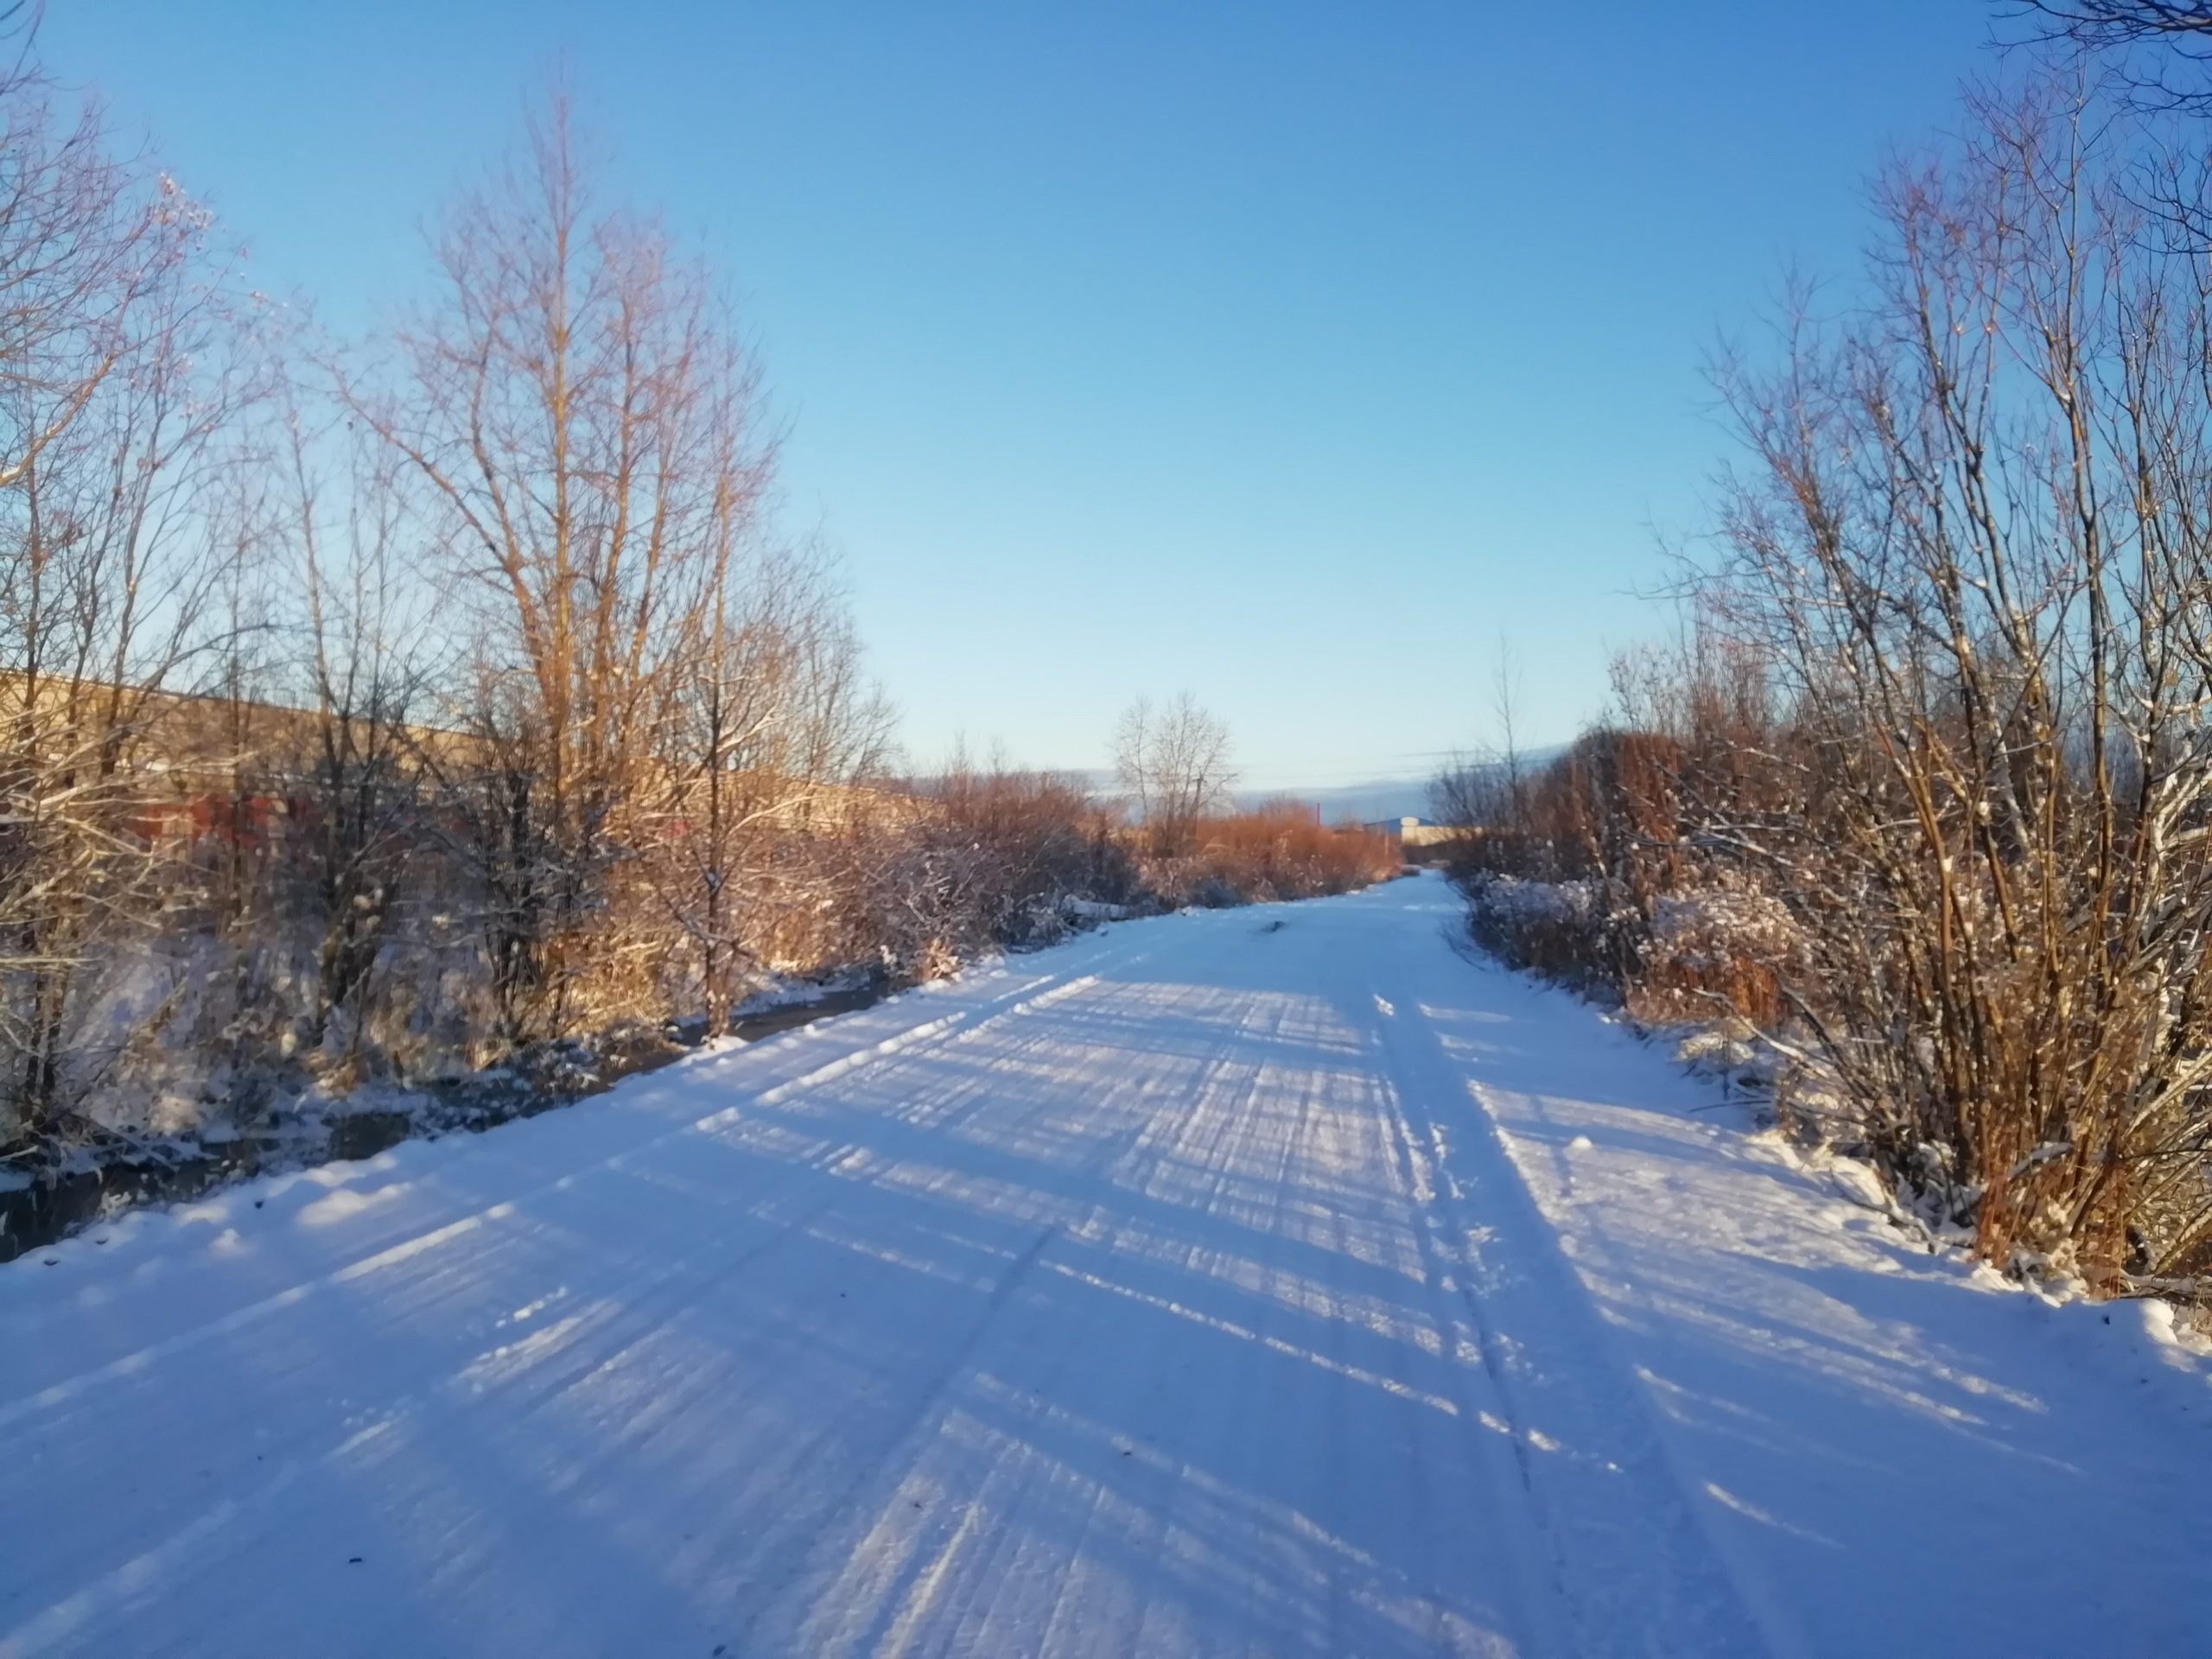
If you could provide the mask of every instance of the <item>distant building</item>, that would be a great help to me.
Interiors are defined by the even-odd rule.
[[[1401,840],[1415,838],[1412,833],[1425,828],[1435,828],[1432,821],[1412,814],[1364,822],[1362,828]]]
[[[1406,847],[1426,847],[1455,839],[1460,832],[1452,826],[1440,825],[1429,819],[1412,815],[1366,822],[1363,826],[1365,830],[1388,836]]]

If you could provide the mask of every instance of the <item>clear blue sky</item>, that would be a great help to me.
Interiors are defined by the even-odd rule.
[[[1529,740],[1557,741],[1603,706],[1608,652],[1657,626],[1631,592],[1662,575],[1653,531],[1692,531],[1723,438],[1707,414],[1700,354],[1770,294],[1783,259],[1846,269],[1864,235],[1861,184],[1886,147],[1947,124],[1957,80],[1986,67],[1987,10],[1975,0],[1917,0],[1243,4],[672,3],[505,0],[301,4],[296,0],[53,0],[43,42],[53,68],[99,87],[250,249],[258,285],[311,295],[326,320],[349,329],[421,279],[424,218],[515,132],[522,99],[559,52],[622,184],[707,244],[729,270],[788,419],[787,511],[839,543],[871,656],[924,760],[962,733],[1037,765],[1100,765],[1114,715],[1133,693],[1189,688],[1230,720],[1251,783],[1317,785],[1427,769],[1431,752],[1485,741],[1496,639],[1509,632],[1523,662]]]

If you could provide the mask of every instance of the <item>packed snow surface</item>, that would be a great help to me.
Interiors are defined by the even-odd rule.
[[[1135,923],[755,1046],[708,1052],[571,1110],[227,1191],[215,1202],[122,1220],[0,1271],[0,1407],[12,1465],[0,1584],[0,1652],[157,1655],[1257,1655],[2203,1654],[2212,1643],[2212,1459],[2205,1364],[2152,1309],[2056,1306],[1927,1254],[1864,1204],[1864,1189],[1748,1133],[1713,1090],[1576,1002],[1454,954],[1450,892],[1426,879],[1331,902]]]

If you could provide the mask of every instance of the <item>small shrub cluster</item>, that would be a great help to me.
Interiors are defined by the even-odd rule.
[[[1356,825],[1332,827],[1318,823],[1310,807],[1283,801],[1246,812],[1223,815],[1198,821],[1187,853],[1149,855],[1140,861],[1146,886],[1169,906],[1222,905],[1306,899],[1348,892],[1388,878],[1402,868],[1396,848],[1389,838]]]

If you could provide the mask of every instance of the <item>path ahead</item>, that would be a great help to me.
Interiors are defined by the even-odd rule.
[[[2202,1362],[2145,1334],[2140,1311],[2054,1310],[1904,1248],[1882,1223],[1740,1130],[1713,1093],[1577,1005],[1452,953],[1446,891],[1425,880],[1336,902],[1139,923],[748,1050],[699,1058],[569,1111],[143,1216],[0,1271],[0,1414],[11,1470],[0,1554],[0,1652],[155,1655],[1268,1655],[2182,1654],[2212,1652],[2212,1470]]]

